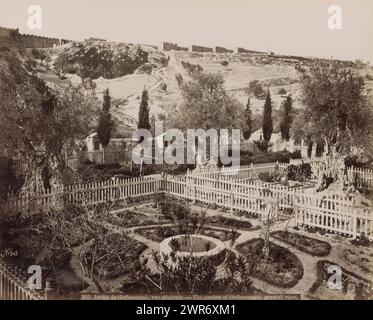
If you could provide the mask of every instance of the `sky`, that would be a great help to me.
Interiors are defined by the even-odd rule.
[[[276,53],[330,58],[330,57],[353,60],[360,59],[373,63],[373,44],[372,40],[373,20],[373,0],[318,1],[310,0],[270,0],[266,1],[236,0],[52,0],[0,0],[0,26],[19,28],[21,33],[29,33],[73,40],[83,40],[90,37],[98,37],[113,41],[149,44],[157,45],[160,41],[171,41],[186,46],[193,44],[209,46],[218,45],[233,48],[238,46],[255,50],[272,51]],[[342,30],[332,30],[328,28],[328,9],[329,5],[339,5],[342,10]],[[27,12],[30,5],[39,5],[42,10],[42,30],[29,30],[27,22],[30,16]]]

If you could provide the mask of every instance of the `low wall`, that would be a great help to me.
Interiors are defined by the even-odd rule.
[[[216,53],[232,53],[235,51],[226,48],[224,47],[216,46],[213,48],[213,52]]]
[[[196,45],[192,45],[189,47],[189,51],[192,52],[213,52],[213,48],[200,46]]]
[[[178,51],[188,51],[188,48],[186,47],[181,47],[176,43],[165,42],[161,42],[158,46],[158,50],[161,51],[169,51],[173,50]]]

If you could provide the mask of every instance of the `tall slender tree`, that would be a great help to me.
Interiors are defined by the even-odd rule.
[[[103,100],[103,104],[99,119],[97,130],[98,138],[103,148],[103,163],[105,163],[105,150],[108,144],[110,143],[112,131],[114,124],[113,120],[112,120],[110,111],[111,107],[111,98],[110,94],[109,89],[106,89],[104,93]]]
[[[138,128],[141,129],[145,129],[150,130],[151,128],[150,118],[149,115],[150,109],[148,105],[149,99],[149,95],[147,90],[145,89],[144,89],[142,94],[141,105],[140,103],[139,113]]]
[[[249,96],[248,101],[246,106],[245,115],[245,128],[243,134],[243,135],[246,140],[249,139],[252,133],[252,113],[250,107],[250,98]]]
[[[265,101],[263,113],[262,128],[263,134],[263,138],[264,140],[267,144],[268,146],[273,130],[272,107],[271,95],[270,94],[270,90],[267,90],[266,100]]]
[[[283,140],[289,141],[290,137],[290,130],[292,123],[292,103],[293,103],[291,95],[288,95],[286,99],[283,104],[283,114],[282,119],[280,124],[281,136]]]

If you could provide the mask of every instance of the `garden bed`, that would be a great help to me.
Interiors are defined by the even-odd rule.
[[[243,220],[239,220],[232,218],[225,217],[221,215],[218,216],[208,217],[206,221],[206,224],[213,225],[218,227],[222,227],[227,228],[227,227],[231,228],[235,228],[248,231],[256,230],[260,228],[260,226],[256,226],[254,227],[252,223],[249,221]]]
[[[311,238],[303,235],[291,232],[279,230],[272,233],[272,237],[288,244],[304,252],[313,256],[319,256],[321,257],[329,255],[331,248],[330,243],[316,239]]]
[[[148,216],[144,214],[136,212],[132,210],[124,210],[122,211],[114,212],[112,216],[109,218],[107,222],[125,228],[137,226],[142,226],[158,224],[168,222],[164,218],[161,222],[156,216]]]
[[[144,228],[140,228],[135,230],[135,232],[144,237],[153,241],[162,242],[164,239],[178,235],[185,234],[184,230],[180,230],[176,225],[174,226],[164,226]],[[197,233],[204,235],[224,241],[230,240],[234,237],[237,239],[240,235],[240,233],[236,231],[220,230],[205,227],[201,231]],[[234,232],[234,236],[233,235]]]
[[[247,241],[236,246],[239,253],[247,257],[252,262],[253,274],[256,277],[272,285],[283,288],[293,288],[303,276],[303,267],[300,260],[292,253],[287,249],[270,242],[269,258],[265,264],[263,252],[264,240],[260,238]]]
[[[234,210],[233,215],[238,217],[241,218],[239,217],[244,217],[250,219],[256,219],[258,218],[258,214],[257,213],[242,211],[235,211]]]
[[[355,300],[373,299],[373,294],[371,290],[372,282],[340,266],[342,273],[342,289],[340,290],[328,288],[327,280],[334,274],[328,272],[328,267],[332,265],[339,266],[336,263],[326,260],[322,260],[317,262],[317,278],[309,290],[308,289],[307,297],[311,299],[348,300],[354,299]]]

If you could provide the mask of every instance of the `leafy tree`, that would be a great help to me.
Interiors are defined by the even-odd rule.
[[[109,89],[106,89],[104,93],[102,110],[101,110],[98,124],[97,128],[97,132],[99,141],[103,147],[103,164],[105,161],[105,150],[108,145],[110,142],[114,123],[111,117],[110,108],[111,110],[111,98],[110,94]]]
[[[371,104],[364,92],[364,78],[357,73],[357,71],[348,67],[341,61],[316,60],[310,68],[299,68],[302,90],[302,98],[303,102],[306,107],[304,111],[306,120],[312,125],[314,139],[325,140],[329,150],[345,154],[349,154],[354,146],[366,151],[372,150],[373,116]]]
[[[139,129],[143,129],[150,130],[151,128],[149,113],[150,109],[148,105],[149,99],[148,91],[145,89],[144,89],[142,94],[141,105],[140,103],[139,114],[138,127]]]
[[[281,136],[283,140],[289,141],[290,137],[290,131],[292,120],[292,98],[289,94],[283,104],[283,114],[282,119],[280,125]]]
[[[291,128],[290,129],[291,136],[292,136],[295,142],[295,143],[300,144],[303,138],[303,141],[304,139],[307,145],[311,144],[316,141],[315,137],[313,135],[313,127],[310,121],[310,117],[309,113],[305,110],[298,111],[294,110],[294,114]]]
[[[183,102],[179,108],[178,112],[174,114],[174,121],[176,126],[185,130],[189,128],[200,128],[206,130],[212,128],[219,130],[224,128],[229,129],[241,127],[242,120],[244,117],[244,108],[238,101],[227,93],[224,87],[224,80],[222,75],[200,72],[195,74],[192,81],[182,85]]]
[[[97,98],[90,92],[86,92],[82,87],[69,85],[63,89],[52,89],[42,80],[35,75],[27,72],[16,56],[6,56],[3,60],[3,66],[0,71],[0,131],[2,132],[1,147],[21,153],[26,161],[26,168],[25,187],[33,188],[34,182],[41,177],[41,172],[44,168],[48,168],[54,182],[63,181],[66,173],[65,152],[77,147],[78,142],[85,138],[95,124],[97,112]]]
[[[245,128],[243,134],[243,135],[245,139],[249,139],[252,133],[252,113],[250,107],[250,98],[248,98],[248,101],[246,106],[245,115]]]
[[[271,96],[269,90],[267,90],[267,93],[263,111],[262,129],[263,131],[263,139],[268,143],[269,143],[273,130],[272,109],[272,105]]]

